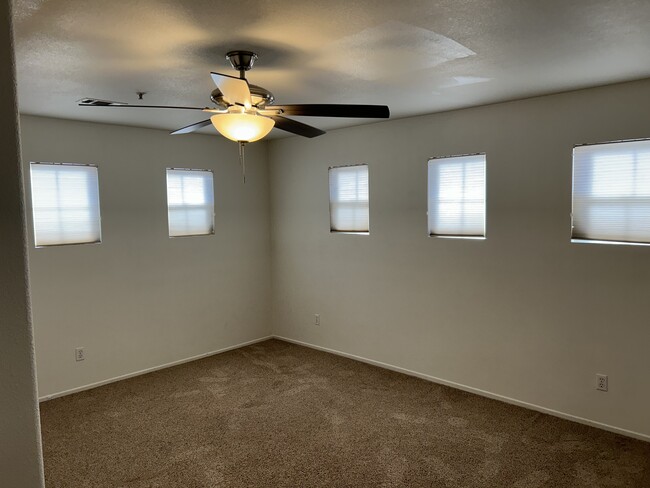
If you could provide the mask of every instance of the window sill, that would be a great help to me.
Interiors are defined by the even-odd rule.
[[[99,241],[75,242],[64,243],[52,244],[48,244],[34,245],[35,249],[40,249],[53,248],[73,246],[96,245],[103,243],[100,239]]]
[[[631,246],[650,246],[650,243],[638,242],[616,241],[589,239],[571,239],[571,243],[578,244],[603,244],[608,245]]]
[[[205,237],[214,236],[215,232],[213,231],[209,233],[191,234],[175,235],[171,235],[167,236],[171,239],[185,238],[194,237]]]
[[[486,236],[466,236],[458,235],[460,236],[445,235],[441,235],[429,234],[429,237],[444,239],[454,239],[475,240],[486,240]]]

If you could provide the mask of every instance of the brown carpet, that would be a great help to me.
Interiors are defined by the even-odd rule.
[[[530,488],[551,487],[650,487],[650,444],[641,442],[360,363],[272,339],[260,344],[43,403],[41,410],[47,487],[180,487],[434,487],[445,488],[486,487]]]

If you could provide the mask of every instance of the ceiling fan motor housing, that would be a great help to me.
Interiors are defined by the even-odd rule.
[[[273,103],[275,99],[273,94],[268,90],[257,85],[249,84],[252,105],[258,108],[262,108]],[[217,88],[211,92],[210,98],[214,103],[224,108],[228,108],[228,103],[224,102],[222,92]]]

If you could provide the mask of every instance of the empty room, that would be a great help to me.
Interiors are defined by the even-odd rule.
[[[4,133],[0,166],[0,488],[423,487],[448,488],[650,488],[650,3],[646,0],[462,0],[357,1],[3,0],[0,15],[0,100]]]

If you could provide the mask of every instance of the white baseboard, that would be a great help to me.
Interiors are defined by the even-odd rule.
[[[126,379],[182,364],[229,351],[268,340],[273,338],[273,336],[267,336],[256,339],[230,346],[217,350],[186,358],[157,366],[126,374],[74,388],[44,396],[39,398],[39,402],[45,401],[64,396],[83,391]]]
[[[344,357],[415,377],[461,390],[482,396],[554,416],[567,420],[594,427],[643,441],[650,442],[650,435],[643,434],[569,414],[501,395],[432,376],[374,360],[332,349],[277,335],[272,335],[273,338]]]

